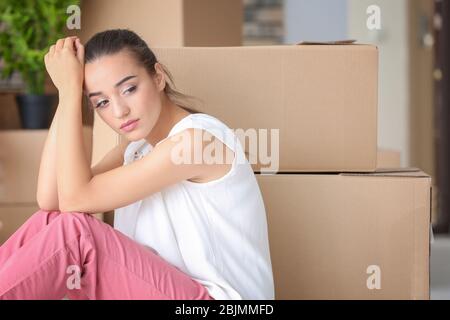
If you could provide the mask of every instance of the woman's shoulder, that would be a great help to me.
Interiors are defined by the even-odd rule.
[[[216,117],[212,115],[199,112],[201,113],[195,113],[191,114],[188,116],[192,122],[194,122],[204,124],[208,126],[223,126],[227,128],[229,127],[223,122],[223,121]]]
[[[229,146],[234,150],[235,136],[232,129],[220,119],[214,116],[204,113],[193,113],[183,119],[172,133],[175,134],[189,128],[202,129],[213,135],[218,138],[224,143]]]

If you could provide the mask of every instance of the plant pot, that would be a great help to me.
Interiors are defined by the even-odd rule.
[[[48,129],[50,126],[50,121],[53,107],[56,96],[55,94],[35,95],[37,94],[16,94],[16,100],[19,112],[21,123],[23,129]]]

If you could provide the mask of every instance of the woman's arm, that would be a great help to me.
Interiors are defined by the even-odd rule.
[[[77,194],[80,187],[88,183],[92,177],[90,162],[87,158],[84,146],[82,119],[82,91],[84,72],[84,47],[76,36],[60,39],[49,48],[49,52],[44,56],[45,66],[55,86],[58,90],[59,100],[56,131],[56,174],[59,209],[64,212],[64,205],[72,195]]]
[[[94,176],[102,173],[116,168],[123,165],[124,161],[124,154],[128,145],[130,141],[123,139],[120,144],[116,146],[112,149],[103,157],[101,161],[96,164],[95,166],[91,167],[92,176]]]
[[[72,198],[73,194],[78,194],[80,188],[88,183],[93,177],[89,162],[86,155],[83,140],[82,115],[82,94],[81,87],[74,86],[70,91],[59,91],[60,105],[60,112],[58,120],[57,137],[57,159],[56,170],[58,185],[59,204],[62,210],[67,200]]]
[[[51,124],[44,146],[41,156],[40,168],[39,171],[36,196],[38,205],[41,209],[50,210],[59,210],[59,203],[57,186],[56,167],[56,157],[57,153],[56,146],[56,141],[59,109],[57,109]],[[130,141],[122,140],[122,142],[107,153],[96,165],[91,167],[92,176],[94,176],[113,169],[122,165],[124,153]],[[84,144],[88,161],[90,161],[92,150],[88,148],[89,144]]]
[[[42,209],[49,210],[58,210],[59,208],[56,174],[56,131],[59,108],[58,108],[53,118],[44,146],[41,157],[38,179],[37,186],[37,192],[36,194],[38,206]]]
[[[196,161],[197,155],[204,155],[206,148],[210,148],[209,143],[205,141],[201,143],[193,143],[202,133],[201,129],[187,128],[156,145],[148,155],[127,165],[116,168],[94,176],[89,182],[83,182],[78,178],[71,182],[79,183],[75,193],[68,194],[65,201],[60,201],[62,210],[68,212],[75,211],[89,213],[107,212],[124,206],[145,198],[165,188],[181,181],[199,177],[212,177],[225,166],[221,164],[210,164],[205,161]],[[81,163],[70,160],[67,164],[67,171],[61,171],[67,173],[67,177],[75,172],[74,168],[79,167]],[[223,144],[221,143],[218,150],[223,150]]]
[[[59,105],[55,113],[42,150],[37,185],[36,198],[39,208],[46,210],[59,210],[58,190],[58,186],[56,178],[56,153],[57,155],[56,145],[59,110]],[[121,157],[123,160],[123,155],[124,149],[117,150],[117,147],[112,150],[98,163],[91,169],[93,175],[101,173],[120,165],[119,160]],[[89,144],[84,145],[86,152],[87,160],[90,161],[90,157],[92,150],[88,149]],[[83,137],[86,138],[85,133],[83,129]]]

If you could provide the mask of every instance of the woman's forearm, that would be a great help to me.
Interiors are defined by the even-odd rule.
[[[60,111],[58,118],[57,138],[57,163],[56,168],[60,209],[64,211],[74,202],[76,202],[79,195],[83,193],[84,187],[87,187],[92,177],[92,173],[84,145],[82,122],[82,87],[75,85],[74,87],[59,91]]]
[[[42,151],[37,186],[37,190],[36,195],[38,204],[40,208],[50,210],[59,210],[59,203],[56,165],[57,157],[57,128],[60,111],[59,105],[54,116]],[[88,149],[89,144],[85,145],[87,160],[89,164],[92,151],[89,147]]]
[[[56,174],[56,146],[57,126],[59,109],[58,107],[53,119],[44,146],[41,157],[38,179],[37,186],[37,191],[36,195],[38,204],[41,209],[54,210],[58,210],[59,208],[58,194]]]

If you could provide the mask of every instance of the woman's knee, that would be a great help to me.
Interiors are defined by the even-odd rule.
[[[40,209],[38,210],[32,214],[30,218],[37,219],[44,219],[48,221],[49,222],[58,216],[58,215],[62,213],[58,210],[50,210]]]
[[[52,223],[58,229],[62,229],[68,232],[76,231],[77,232],[81,232],[81,230],[90,230],[91,228],[89,227],[90,223],[89,219],[86,213],[69,211],[67,212],[62,212],[56,217]]]
[[[40,208],[33,214],[37,215],[35,214],[48,214],[54,212],[61,212],[58,210],[49,210]]]
[[[58,220],[63,221],[73,222],[76,221],[88,221],[90,215],[86,213],[82,212],[72,211],[67,211],[65,212],[60,212],[60,214],[58,216]]]

